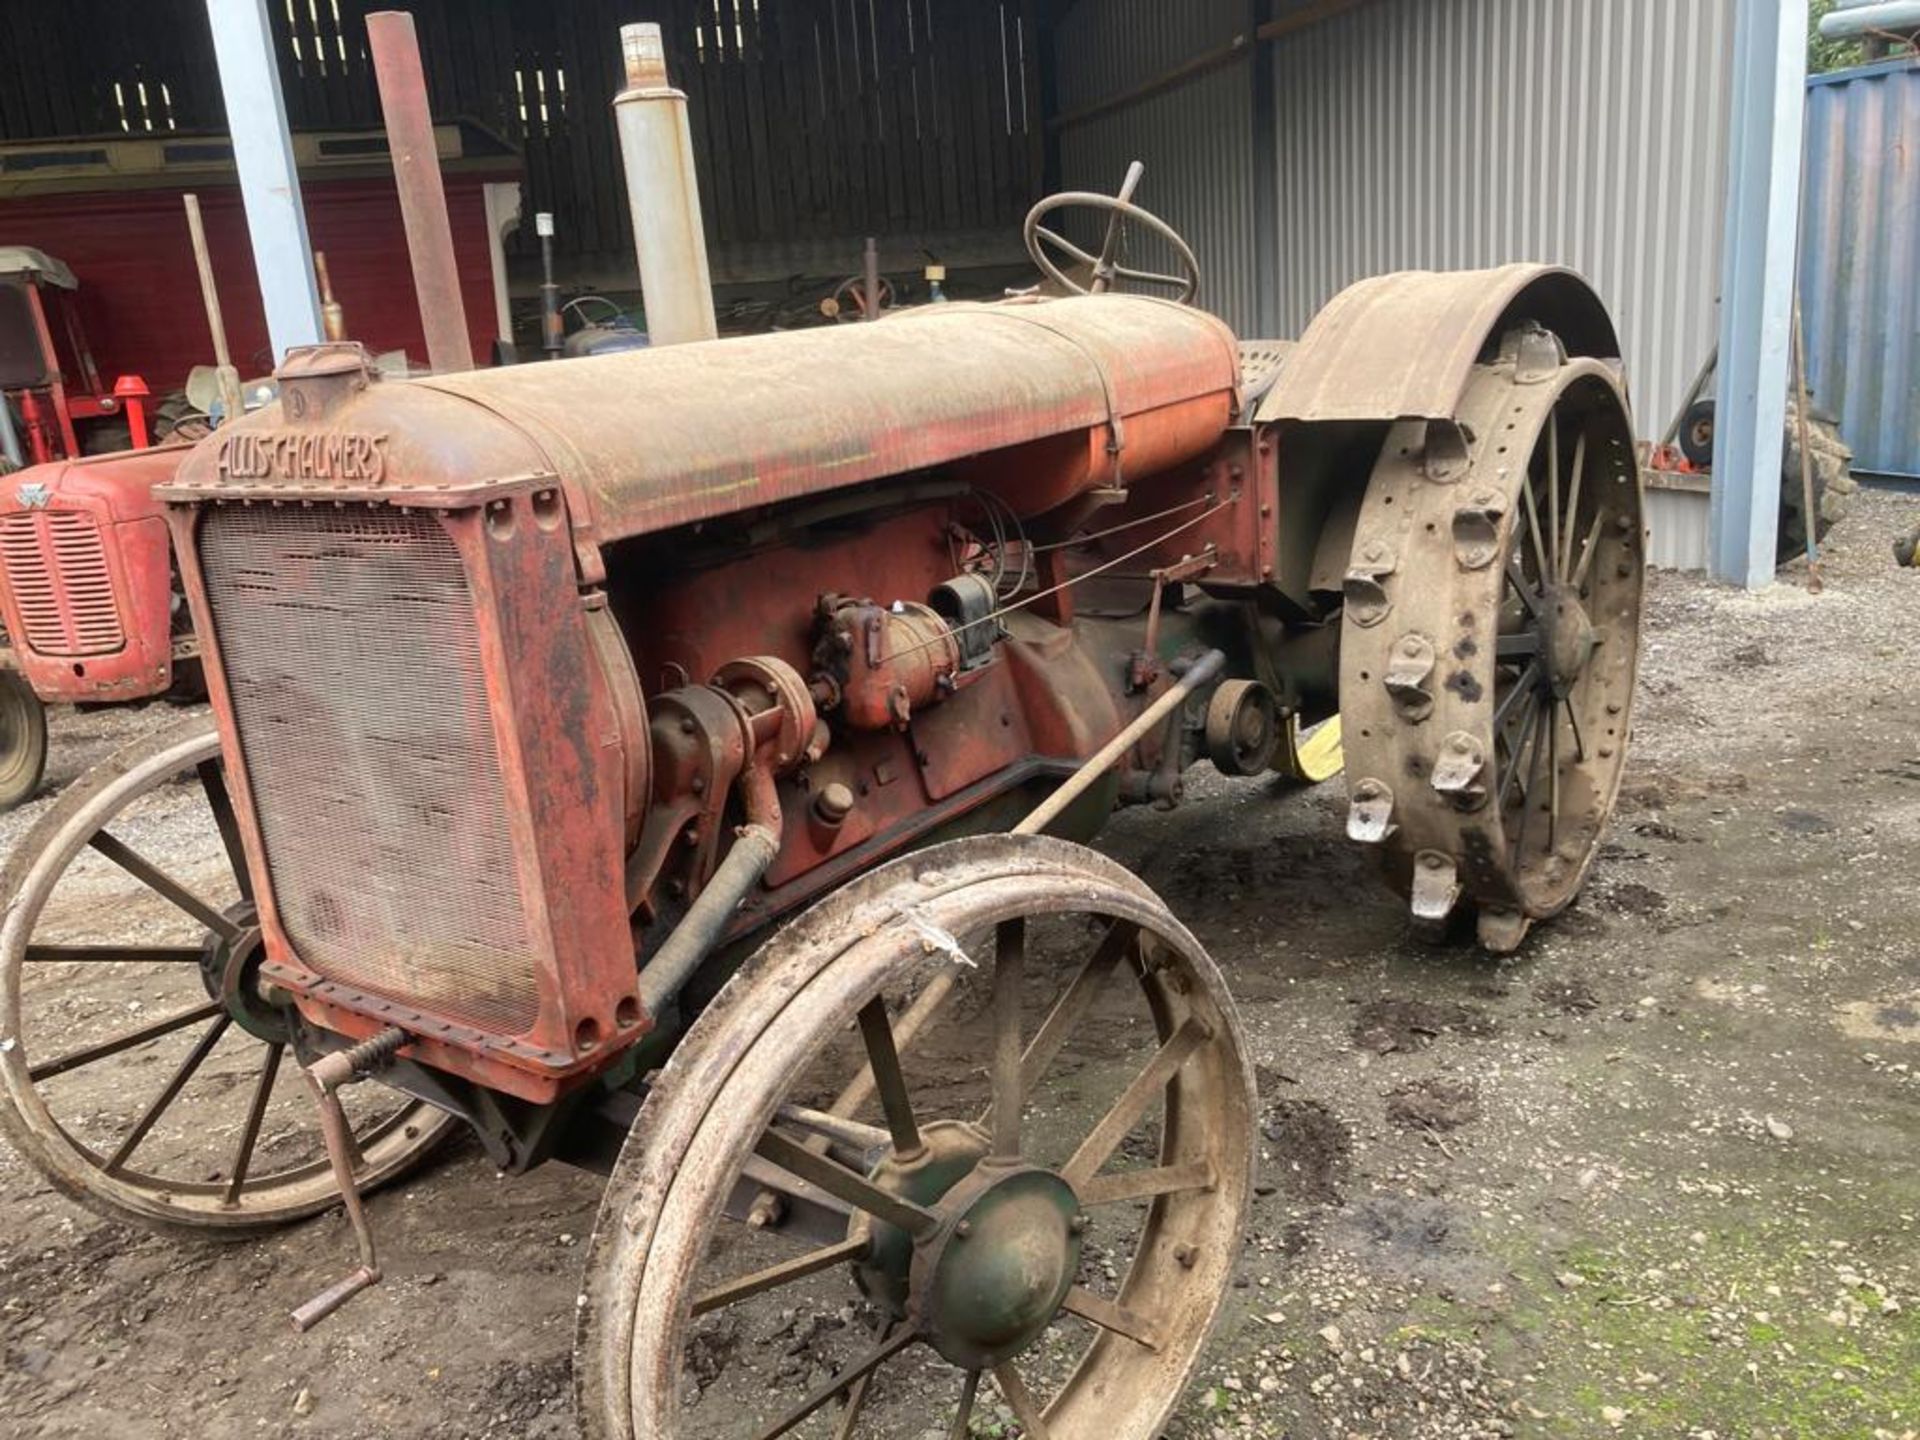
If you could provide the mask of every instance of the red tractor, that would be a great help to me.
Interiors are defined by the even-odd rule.
[[[1178,238],[1179,275],[1144,275],[1067,245],[1092,294],[906,311],[882,321],[392,383],[352,344],[295,351],[280,370],[281,399],[200,443],[161,489],[215,713],[142,741],[69,790],[12,857],[0,930],[0,1125],[54,1185],[108,1215],[181,1231],[256,1233],[346,1201],[361,1248],[355,1269],[293,1313],[304,1329],[381,1274],[360,1193],[404,1174],[461,1124],[508,1173],[559,1159],[609,1177],[580,1289],[575,1388],[588,1436],[782,1435],[838,1412],[838,1434],[965,1433],[982,1385],[995,1387],[1027,1435],[1147,1440],[1167,1422],[1233,1278],[1252,1180],[1257,1096],[1236,1009],[1202,944],[1138,878],[1082,844],[1118,806],[1178,804],[1189,765],[1261,775],[1293,726],[1343,719],[1353,840],[1373,849],[1423,925],[1465,916],[1500,950],[1571,901],[1596,851],[1621,778],[1634,692],[1643,561],[1640,479],[1612,324],[1584,282],[1552,267],[1376,278],[1339,295],[1297,343],[1241,342],[1191,301],[1200,279]],[[800,1323],[835,1355],[823,1383],[747,1361]],[[204,848],[150,849],[154,814],[203,817]],[[1069,284],[1058,254],[1047,201],[1028,224],[1035,262]],[[1095,199],[1113,220],[1166,228],[1127,202]],[[1125,281],[1170,286],[1175,299],[1111,293]]]
[[[76,281],[64,264],[34,248],[0,246],[0,626],[0,810],[27,800],[40,784],[46,758],[45,703],[116,703],[168,693],[176,686],[175,662],[192,654],[191,628],[172,581],[167,534],[152,488],[172,475],[185,449],[147,450],[144,383],[129,377],[105,392],[72,297]]]

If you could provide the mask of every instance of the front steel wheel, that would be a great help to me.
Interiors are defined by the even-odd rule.
[[[339,1199],[311,1102],[294,1071],[285,1019],[251,994],[250,962],[260,946],[245,865],[228,800],[218,738],[210,719],[193,718],[136,741],[74,783],[21,842],[0,878],[0,1127],[28,1161],[65,1194],[110,1219],[203,1234],[244,1235],[318,1213]],[[395,1179],[424,1158],[458,1121],[439,1110],[370,1086],[349,1099],[363,1191]]]
[[[770,940],[695,1024],[652,1089],[614,1174],[589,1253],[575,1366],[584,1429],[597,1440],[924,1433],[931,1426],[961,1437],[993,1391],[1035,1440],[1148,1440],[1162,1429],[1199,1358],[1231,1278],[1251,1182],[1255,1095],[1237,1018],[1215,965],[1140,881],[1094,852],[1050,838],[989,837],[944,844],[863,877]]]

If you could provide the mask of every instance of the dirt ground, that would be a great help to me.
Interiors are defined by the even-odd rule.
[[[1920,575],[1893,569],[1888,544],[1917,502],[1868,492],[1832,540],[1823,595],[1805,594],[1798,576],[1757,597],[1665,575],[1653,583],[1635,747],[1622,806],[1583,900],[1507,963],[1408,940],[1399,907],[1344,839],[1341,786],[1303,795],[1204,778],[1182,812],[1121,816],[1104,844],[1159,891],[1212,951],[1237,994],[1258,1058],[1263,1122],[1259,1187],[1227,1316],[1170,1432],[1181,1437],[1659,1436],[1877,1440],[1920,1434],[1920,863],[1920,700],[1911,683]],[[466,1144],[371,1205],[389,1279],[309,1337],[292,1334],[283,1314],[343,1270],[351,1245],[336,1215],[263,1240],[215,1247],[123,1231],[73,1207],[0,1146],[0,1434],[23,1437],[571,1437],[569,1362],[580,1250],[593,1222],[598,1183],[556,1167],[506,1183]],[[57,715],[51,780],[57,784],[169,713]],[[9,846],[48,801],[0,821]],[[975,1433],[1005,1434],[1005,1411],[984,1407]]]

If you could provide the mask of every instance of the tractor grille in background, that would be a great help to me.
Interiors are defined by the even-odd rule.
[[[123,648],[125,641],[100,529],[92,515],[74,511],[42,510],[7,513],[0,521],[0,555],[21,616],[25,645],[44,656],[79,657],[113,653]]]
[[[199,544],[203,571],[278,910],[288,935],[305,965],[329,978],[495,1034],[517,1034],[532,1027],[539,999],[528,921],[511,848],[509,810],[484,682],[473,599],[454,544],[434,517],[355,507],[338,510],[220,507],[206,515]]]

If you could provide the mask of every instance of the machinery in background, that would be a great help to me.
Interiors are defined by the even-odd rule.
[[[122,377],[110,390],[103,382],[73,298],[79,284],[72,270],[60,260],[32,247],[0,244],[0,460],[15,467],[148,444],[144,404],[149,390],[137,376]]]

